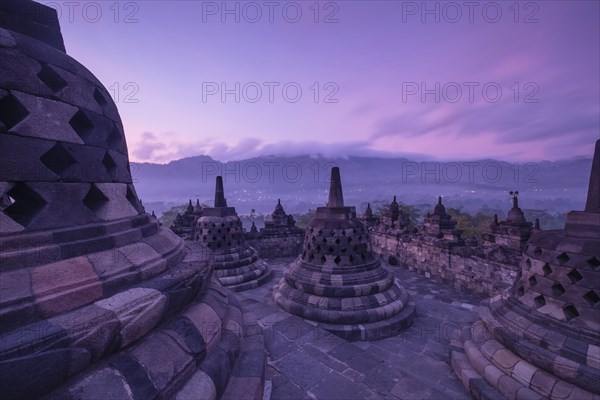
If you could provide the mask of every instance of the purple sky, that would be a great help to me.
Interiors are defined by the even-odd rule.
[[[89,68],[113,94],[124,123],[131,160],[162,162],[204,153],[223,161],[267,154],[322,154],[328,156],[369,155],[422,157],[459,160],[490,157],[518,161],[554,160],[593,154],[593,142],[600,136],[600,6],[598,1],[548,1],[526,2],[475,2],[472,15],[464,2],[343,1],[319,3],[319,16],[315,15],[314,2],[273,2],[273,23],[266,2],[227,2],[228,9],[239,9],[239,23],[235,14],[223,15],[223,2],[181,1],[120,2],[117,16],[113,1],[78,2],[70,17],[67,1],[44,2],[58,8],[67,52]],[[231,90],[222,102],[220,84]],[[257,5],[263,14],[254,22]],[[303,14],[293,23],[298,6]],[[298,86],[303,94],[293,103]],[[234,101],[237,82],[239,102]],[[423,15],[426,7],[434,13]],[[422,88],[432,90],[423,96]]]

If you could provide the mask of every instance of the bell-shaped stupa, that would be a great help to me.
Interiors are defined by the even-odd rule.
[[[234,207],[228,207],[224,192],[222,176],[217,176],[216,183],[214,207],[207,207],[203,208],[202,216],[198,219],[195,232],[195,240],[204,244],[214,252],[214,273],[223,285],[235,291],[240,291],[255,288],[269,281],[271,277],[271,270],[266,262],[260,258],[258,252],[252,247],[245,243],[242,223],[238,216]]]
[[[510,291],[491,299],[489,305],[480,311],[480,319],[472,325],[464,328],[453,341],[451,357],[453,370],[474,397],[518,399],[540,398],[557,399],[600,399],[600,139],[596,144],[585,210],[568,212],[564,230],[535,231],[526,246],[520,264],[520,273]],[[512,216],[516,222],[523,223],[523,218],[515,211]]]
[[[307,227],[302,254],[289,266],[280,282],[274,287],[274,298],[276,303],[288,312],[309,320],[317,321],[321,327],[349,340],[373,340],[394,335],[409,326],[414,318],[415,306],[409,299],[409,295],[390,270],[381,265],[372,253],[368,229],[357,219],[355,208],[344,205],[339,168],[333,167],[331,173],[329,201],[326,207],[319,207]]]
[[[132,182],[124,133],[117,108],[108,91],[92,73],[66,53],[55,9],[27,0],[5,0],[0,3],[0,398],[4,399],[85,399],[218,398],[237,377],[230,378],[237,358],[244,354],[244,315],[236,298],[211,277],[210,250],[198,243],[186,243],[169,230],[161,228],[157,219],[145,213]],[[249,391],[263,386],[259,379],[244,378]]]

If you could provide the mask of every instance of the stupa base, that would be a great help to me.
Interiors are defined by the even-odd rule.
[[[476,399],[531,399],[536,398],[559,399],[599,399],[598,390],[599,381],[594,369],[586,364],[589,346],[579,338],[568,334],[568,328],[559,333],[552,330],[534,315],[527,315],[514,308],[507,308],[500,295],[491,300],[489,306],[481,308],[479,320],[455,333],[450,345],[450,360],[453,371],[470,394]],[[515,331],[511,331],[511,326],[521,328]]]
[[[397,335],[401,331],[407,329],[413,322],[415,315],[415,303],[409,300],[409,296],[405,289],[395,280],[394,284],[396,289],[401,295],[390,303],[382,293],[379,297],[384,304],[360,310],[344,309],[340,310],[328,309],[325,305],[329,299],[324,297],[310,296],[315,300],[308,304],[299,303],[300,298],[293,298],[293,294],[298,292],[290,289],[283,277],[273,290],[274,301],[277,305],[286,311],[312,322],[317,322],[317,326],[349,341],[355,341],[364,340],[368,341],[377,340]],[[361,297],[354,297],[343,301],[361,304]],[[363,296],[364,299],[371,296]],[[319,304],[325,307],[319,308]]]
[[[239,292],[256,288],[270,281],[272,277],[272,272],[267,262],[260,258],[256,250],[249,246],[245,246],[240,249],[230,249],[226,251],[219,252],[215,252],[214,273],[222,285],[235,292]]]

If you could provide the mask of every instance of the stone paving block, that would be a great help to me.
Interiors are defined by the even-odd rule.
[[[273,385],[271,395],[271,399],[276,400],[293,400],[304,399],[306,396],[305,392],[302,388],[291,381],[283,375],[280,375],[273,378]]]
[[[276,324],[278,322],[282,321],[286,319],[290,316],[290,314],[284,311],[278,310],[278,311],[270,314],[262,318],[261,318],[257,316],[259,319],[259,324],[264,327],[269,327]]]
[[[266,365],[266,354],[264,350],[243,350],[241,353],[234,367],[232,374],[238,377],[255,377],[264,378],[265,372],[264,366]]]
[[[347,362],[348,366],[364,374],[366,374],[373,369],[383,364],[383,360],[379,359],[379,358],[368,353],[361,349],[361,352],[357,354],[353,357]]]
[[[285,375],[306,390],[310,389],[315,384],[321,380],[330,369],[320,364],[313,358],[309,355],[297,352],[293,352],[283,357],[274,363],[275,368]]]
[[[278,332],[270,330],[265,330],[264,335],[264,343],[269,355],[272,360],[277,360],[283,357],[291,352],[297,351],[297,347]]]
[[[301,347],[301,351],[309,355],[319,362],[332,369],[338,372],[342,372],[348,368],[346,365],[328,355],[310,344],[306,344]]]
[[[290,341],[295,341],[303,336],[308,333],[312,333],[315,329],[314,325],[309,324],[304,320],[295,316],[287,314],[290,316],[287,318],[279,321],[273,324],[271,328],[279,332]]]
[[[369,392],[361,385],[357,384],[346,377],[335,372],[331,372],[323,377],[324,378],[309,391],[318,399],[341,400],[365,399],[369,397]]]
[[[220,400],[262,400],[262,381],[256,377],[248,377],[232,376],[230,379],[226,390]]]
[[[445,362],[441,362],[436,360],[426,358],[421,356],[416,358],[411,362],[409,360],[407,367],[407,373],[420,380],[424,382],[427,382],[432,385],[437,383],[441,377],[437,374],[432,373],[432,371],[445,371],[448,366]]]
[[[270,304],[261,304],[256,306],[256,308],[249,308],[249,311],[252,311],[255,315],[256,317],[259,321],[264,318],[272,314],[281,312],[280,311],[280,309],[274,305]]]
[[[315,340],[311,344],[325,352],[328,352],[339,346],[344,343],[348,343],[346,341],[333,334],[323,331],[321,332],[316,334]]]
[[[409,376],[429,389],[427,396],[432,399],[441,392],[442,398],[455,399],[468,399],[469,397],[461,384],[450,372],[448,365],[431,355],[434,351],[441,354],[448,353],[447,339],[451,336],[448,332],[461,325],[451,320],[444,321],[429,315],[427,309],[423,309],[418,319],[422,325],[411,332],[411,339],[402,333],[397,336],[363,344],[362,348],[329,333],[315,331],[308,343],[300,343],[289,341],[279,332],[275,330],[277,340],[271,340],[268,352],[271,359],[280,360],[296,352],[302,352],[314,359],[313,363],[336,371],[345,378],[350,380],[363,387],[369,393],[366,398],[387,398],[397,400],[405,397],[398,397],[392,393],[390,388],[386,394],[381,393],[371,386],[376,386],[382,391],[392,383],[398,384],[392,380]],[[364,374],[352,368],[346,368],[346,363],[352,360],[352,355],[368,354],[382,361],[381,368],[389,368],[389,375],[375,367]],[[271,305],[270,291],[264,287],[251,292],[244,292],[241,297],[241,302],[256,311]],[[303,398],[307,395],[296,385],[295,397],[290,394],[294,389],[294,376],[289,380],[282,375],[277,375],[273,380],[272,399],[286,398],[277,386],[285,385],[289,398]],[[466,310],[451,308],[464,320],[474,321],[478,314]],[[428,360],[418,364],[425,377],[429,375],[428,380],[410,375],[414,368],[415,360]],[[350,356],[342,351],[342,344],[350,345]],[[333,357],[327,353],[339,347],[334,354],[339,355],[344,361]],[[276,262],[271,264],[276,273],[280,267]],[[440,309],[444,307],[452,307],[448,302],[444,302]],[[279,322],[270,327],[284,325],[288,322]],[[383,376],[387,378],[381,382],[376,381]],[[440,301],[434,298],[431,302]],[[355,361],[359,362],[360,356]]]
[[[383,364],[375,367],[366,373],[364,383],[381,394],[387,394],[405,375],[393,370],[389,365]]]
[[[399,398],[407,400],[413,400],[422,399],[429,395],[431,390],[429,386],[420,381],[408,376],[406,376],[399,381],[391,390],[391,393]]]
[[[461,383],[456,377],[452,371],[447,374],[439,374],[438,379],[436,385],[437,390],[440,390],[444,392],[451,392],[457,394],[461,394],[462,397],[469,398],[464,388]],[[456,395],[451,398],[460,397]]]
[[[364,352],[353,344],[348,342],[344,342],[339,345],[328,352],[328,354],[336,359],[340,360],[342,362],[347,364],[352,358]]]
[[[346,368],[348,369],[344,370],[342,374],[350,379],[355,382],[361,382],[365,379],[365,375],[362,373],[351,368]]]

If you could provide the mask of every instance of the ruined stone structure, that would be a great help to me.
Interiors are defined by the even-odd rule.
[[[275,209],[271,215],[271,219],[265,221],[265,227],[258,231],[254,223],[249,233],[246,234],[246,242],[256,249],[263,258],[294,257],[301,253],[304,236],[304,230],[296,226],[296,222],[291,214],[286,214],[281,204],[279,199]]]
[[[379,224],[375,226],[374,231],[380,233],[390,235],[399,236],[411,233],[415,233],[416,231],[415,227],[410,227],[409,218],[397,203],[396,197],[395,195],[388,208],[384,211],[380,217]]]
[[[378,218],[373,214],[373,212],[369,202],[368,204],[364,214],[361,217],[361,219],[367,227],[367,228],[371,228],[376,226],[378,222]]]
[[[435,206],[433,214],[428,213],[428,214],[424,221],[422,229],[425,234],[437,239],[443,239],[446,244],[451,247],[464,245],[464,240],[461,238],[462,230],[456,228],[457,222],[451,218],[451,216],[447,214],[444,206],[442,203],[442,198],[440,195],[437,205]]]
[[[202,215],[203,208],[200,204],[198,198],[194,207],[192,204],[191,198],[183,215],[180,213],[177,214],[175,219],[170,229],[176,234],[186,240],[192,240],[195,236],[195,230],[197,221]]]
[[[496,217],[490,226],[490,233],[486,234],[483,241],[465,241],[462,237],[462,231],[456,228],[456,222],[446,212],[440,196],[432,214],[428,213],[419,231],[400,231],[385,224],[377,225],[371,234],[373,251],[392,265],[398,265],[422,272],[428,277],[451,285],[460,290],[487,296],[496,295],[513,284],[517,276],[521,254],[521,244],[533,230],[531,223],[526,221],[515,197],[513,201],[513,207],[509,212],[507,221],[497,222]]]
[[[480,310],[480,319],[457,334],[450,352],[452,366],[456,374],[474,397],[518,399],[533,398],[566,399],[600,399],[600,139],[596,143],[585,210],[568,212],[564,230],[538,232],[532,236],[522,256],[518,278],[510,290],[491,299],[488,305]]]
[[[518,205],[518,192],[510,192],[513,197],[513,206],[509,212],[506,220],[499,222],[496,215],[490,226],[490,233],[483,235],[484,241],[502,246],[503,248],[512,250],[519,255],[522,252],[531,235],[533,229],[531,222],[526,221],[524,214]],[[536,227],[539,229],[539,220]]]
[[[271,271],[266,262],[260,258],[258,252],[252,247],[245,243],[244,233],[241,222],[234,207],[229,207],[225,198],[222,177],[218,176],[216,180],[215,200],[213,208],[204,207],[202,216],[198,219],[195,232],[195,240],[207,246],[214,254],[214,273],[223,285],[235,291],[240,291],[254,288],[269,281],[271,277]]]
[[[0,1],[0,280],[0,391],[2,399],[34,399],[42,396],[65,399],[217,398],[242,379],[248,390],[263,393],[260,374],[237,373],[230,379],[237,359],[246,365],[249,346],[244,333],[244,316],[237,300],[212,277],[209,251],[198,243],[187,244],[169,230],[161,229],[156,218],[144,213],[132,183],[123,128],[116,106],[105,88],[91,72],[66,54],[55,10],[30,1]],[[264,356],[253,369],[264,373]]]
[[[284,310],[309,320],[317,321],[319,326],[349,340],[371,340],[394,335],[411,324],[414,317],[415,307],[409,300],[409,295],[390,271],[373,256],[368,230],[356,217],[355,207],[344,206],[339,168],[333,167],[331,174],[331,183],[327,207],[319,207],[308,225],[302,254],[289,267],[273,291],[274,300]]]

